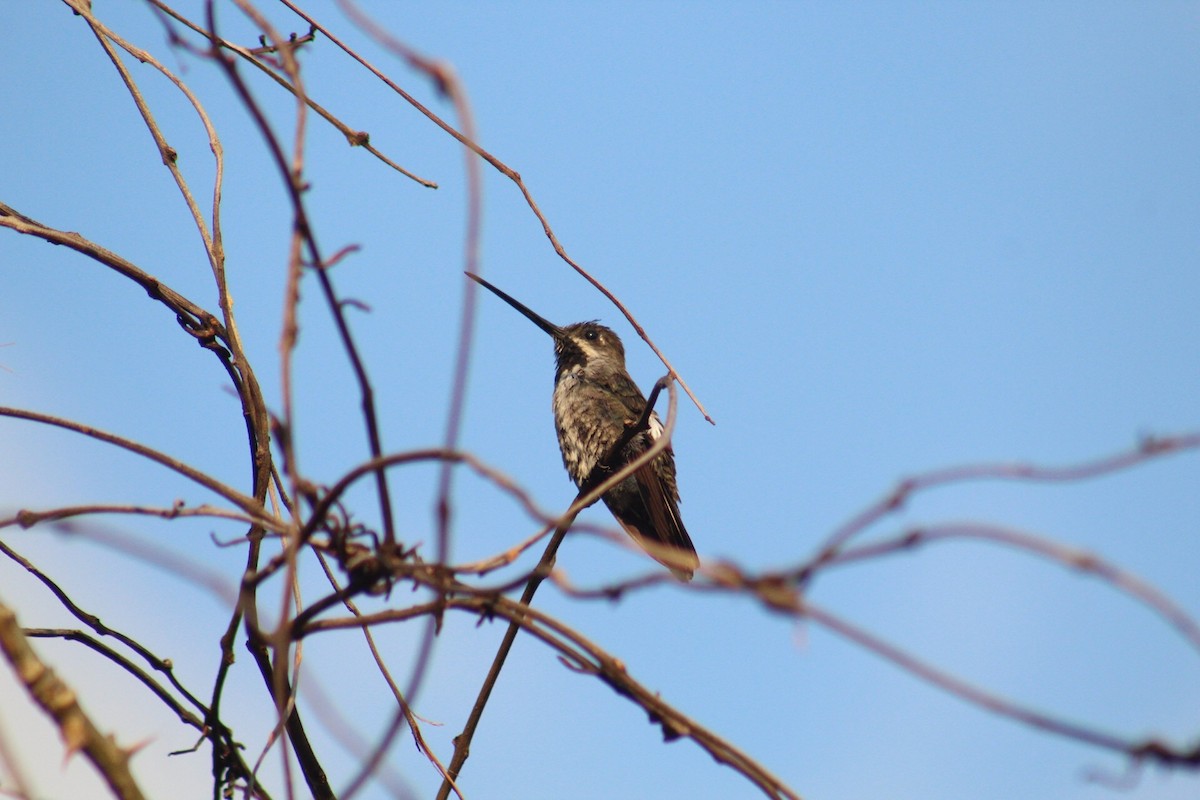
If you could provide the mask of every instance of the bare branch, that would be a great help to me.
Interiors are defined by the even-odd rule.
[[[322,630],[333,630],[402,621],[440,613],[444,610],[462,610],[485,617],[498,616],[510,620],[510,627],[515,626],[538,639],[559,653],[573,671],[594,676],[646,711],[653,723],[661,725],[666,739],[688,738],[694,741],[720,763],[726,764],[745,776],[769,797],[799,800],[799,795],[749,756],[727,741],[692,720],[662,700],[658,693],[647,688],[630,676],[620,661],[562,623],[522,602],[516,602],[500,596],[468,592],[463,594],[453,594],[444,599],[403,609],[390,610],[343,619],[315,620],[296,632],[297,636],[310,635]]]
[[[1109,584],[1116,590],[1143,604],[1176,630],[1193,649],[1200,653],[1200,625],[1180,606],[1151,584],[1094,554],[1065,546],[1047,538],[1004,527],[974,522],[960,522],[935,525],[914,529],[882,541],[845,549],[826,564],[830,566],[850,564],[943,541],[959,539],[983,541],[1006,545],[1047,559],[1069,570],[1086,573]]]
[[[134,441],[76,422],[36,412],[0,406],[0,416],[4,416],[36,422],[76,432],[88,437],[114,445],[160,464],[225,498],[253,516],[262,510],[260,503],[187,464]]]

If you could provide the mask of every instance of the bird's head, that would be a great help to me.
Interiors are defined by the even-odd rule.
[[[625,354],[623,345],[616,333],[609,328],[594,321],[576,323],[561,327],[553,324],[504,292],[480,277],[466,273],[474,280],[495,294],[524,315],[553,338],[558,378],[565,372],[581,371],[592,373],[613,370],[625,370]]]
[[[622,342],[614,331],[593,321],[572,324],[561,328],[559,334],[555,336],[555,354],[559,373],[580,366],[585,372],[625,370],[625,354]]]

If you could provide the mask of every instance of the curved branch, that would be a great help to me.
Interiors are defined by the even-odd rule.
[[[25,628],[24,632],[27,637],[34,638],[59,639],[80,643],[111,661],[145,686],[160,700],[179,717],[180,721],[206,734],[204,721],[186,708],[160,684],[141,668],[117,651],[82,631],[73,629]],[[206,711],[202,704],[199,710]],[[192,697],[191,702],[198,702]]]
[[[689,738],[716,760],[740,773],[757,786],[769,797],[799,800],[799,795],[751,757],[726,740],[689,718],[661,699],[659,695],[631,677],[620,661],[566,625],[526,604],[500,596],[469,592],[465,586],[463,594],[453,594],[444,601],[434,601],[402,609],[389,610],[348,618],[312,621],[301,630],[296,630],[296,636],[307,636],[323,630],[336,630],[409,620],[423,616],[440,614],[445,609],[462,610],[486,618],[498,616],[510,621],[510,625],[525,631],[559,653],[573,671],[597,677],[619,694],[645,710],[653,722],[662,726],[665,739]]]
[[[280,49],[297,99],[297,126],[294,153],[290,163],[276,134],[239,72],[236,63],[216,47],[211,54],[222,69],[260,132],[283,183],[293,214],[293,250],[289,263],[289,283],[281,345],[283,364],[284,415],[289,431],[283,445],[290,456],[290,357],[297,334],[294,319],[295,305],[298,301],[299,247],[302,242],[334,321],[337,332],[359,388],[362,412],[371,456],[377,458],[383,453],[373,388],[328,270],[321,268],[324,263],[302,194],[302,151],[305,91],[299,81],[299,69],[289,48],[282,47],[283,40],[261,15],[241,0],[234,1]],[[378,471],[375,476],[385,539],[388,546],[396,545],[390,494],[384,473]],[[215,40],[217,36],[211,4],[209,26]],[[287,464],[294,469],[295,459],[290,457]]]
[[[251,498],[177,459],[134,441],[74,421],[26,410],[0,406],[0,416],[4,416],[36,422],[72,431],[124,449],[162,465],[225,498],[252,516],[256,516],[263,511],[261,504]]]
[[[40,511],[21,509],[14,516],[0,519],[0,529],[13,525],[26,529],[47,522],[55,522],[81,516],[113,514],[156,517],[168,520],[192,517],[219,519],[241,522],[281,533],[284,527],[274,518],[236,512],[205,504],[193,507],[185,507],[181,501],[169,508],[119,504],[93,504],[63,507]]]
[[[174,312],[177,323],[204,348],[216,355],[234,386],[242,406],[249,443],[256,498],[265,499],[270,470],[269,459],[269,436],[265,403],[256,379],[245,358],[235,358],[239,345],[218,319],[206,310],[125,259],[76,233],[59,230],[43,224],[0,202],[0,225],[22,234],[31,235],[53,244],[65,246],[100,263],[142,287],[150,297]]]

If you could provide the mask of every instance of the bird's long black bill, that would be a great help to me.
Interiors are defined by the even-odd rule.
[[[469,273],[464,273],[470,278],[485,287],[520,312],[553,337],[559,337],[562,333],[561,328],[551,323],[547,320],[534,312],[526,306],[479,276]]]

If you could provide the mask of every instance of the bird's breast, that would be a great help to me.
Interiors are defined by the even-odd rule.
[[[556,430],[564,465],[574,482],[579,485],[585,481],[598,461],[604,457],[623,432],[625,423],[620,404],[612,394],[601,385],[588,379],[578,371],[562,374],[555,386],[552,401]]]

